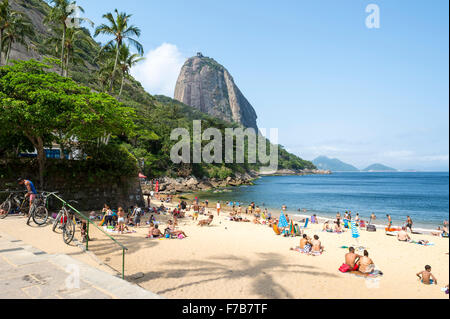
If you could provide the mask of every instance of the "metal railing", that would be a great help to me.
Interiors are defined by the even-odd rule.
[[[90,250],[89,249],[89,225],[92,224],[99,230],[112,240],[115,243],[122,248],[122,279],[125,279],[125,251],[129,249],[119,242],[114,238],[107,233],[101,228],[93,222],[87,217],[72,206],[67,202],[52,192],[51,195],[53,196],[65,205],[71,209],[87,221],[86,238],[86,251]]]

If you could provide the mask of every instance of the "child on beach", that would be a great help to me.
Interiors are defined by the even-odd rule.
[[[118,230],[119,234],[123,234],[124,230],[125,220],[125,212],[123,208],[121,207],[119,207],[118,212],[118,218],[117,223],[118,221]]]
[[[437,280],[431,272],[431,267],[430,265],[426,265],[425,268],[425,270],[418,273],[416,275],[421,281],[423,284],[428,285],[434,284],[437,285]]]

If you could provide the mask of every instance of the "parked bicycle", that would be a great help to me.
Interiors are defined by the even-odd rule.
[[[21,213],[26,214],[29,210],[29,203],[28,199],[24,196],[24,192],[22,191],[18,191],[20,192],[11,192],[7,198],[0,206],[0,219],[4,219],[5,218],[10,214],[17,213]]]
[[[57,192],[42,192],[42,193],[38,195],[31,205],[30,213],[28,215],[27,224],[28,226],[31,218],[32,218],[35,223],[40,226],[44,225],[47,221],[49,216],[48,209],[48,200],[52,194],[57,194]]]
[[[74,221],[74,215],[69,207],[67,202],[64,202],[63,206],[57,215],[53,223],[52,230],[55,232],[59,224],[62,230],[63,240],[66,244],[70,244],[74,237],[76,230],[76,224]],[[79,203],[76,201],[72,200],[68,203]]]

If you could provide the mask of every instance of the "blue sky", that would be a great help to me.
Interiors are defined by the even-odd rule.
[[[101,14],[116,9],[133,14],[133,22],[143,30],[140,41],[145,47],[148,60],[132,72],[152,94],[172,95],[178,71],[184,60],[199,51],[215,59],[229,70],[241,90],[256,110],[260,128],[279,128],[279,143],[301,157],[311,160],[320,155],[336,157],[360,167],[379,162],[401,169],[448,170],[449,162],[449,83],[448,1],[440,0],[427,1],[325,0],[304,1],[294,0],[267,1],[247,0],[208,1],[204,0],[179,1],[117,0],[78,0],[88,17],[98,25],[102,22]],[[380,29],[366,28],[366,6],[372,3],[380,7]]]

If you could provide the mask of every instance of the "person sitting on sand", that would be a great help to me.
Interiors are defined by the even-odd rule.
[[[214,216],[211,214],[208,219],[203,220],[199,221],[198,226],[209,226],[213,220]]]
[[[411,239],[409,235],[407,234],[406,229],[407,229],[406,227],[402,227],[402,230],[398,232],[397,237],[398,240],[400,241],[407,242],[411,241]]]
[[[418,273],[416,275],[421,281],[423,284],[428,285],[434,284],[437,285],[437,280],[431,272],[431,267],[430,265],[426,265],[425,268],[425,270]]]
[[[359,255],[355,253],[355,251],[354,247],[350,247],[349,250],[349,254],[348,252],[345,256],[345,264],[346,264],[350,267],[351,271],[357,271],[359,267],[357,263],[362,256]]]
[[[163,235],[159,229],[159,227],[157,224],[150,228],[149,236],[148,234],[147,238],[159,238],[163,237]]]
[[[311,255],[315,255],[316,256],[322,254],[324,248],[322,245],[318,235],[314,235],[314,239],[312,240],[311,241],[312,248],[311,249]]]
[[[367,274],[372,273],[375,269],[375,265],[371,258],[369,258],[369,254],[367,250],[364,250],[364,256],[360,257],[357,263],[358,269],[361,273],[363,273]]]
[[[261,223],[259,217],[255,217],[253,221],[254,224],[258,224],[261,225]]]
[[[168,228],[167,226],[166,230],[168,229],[170,234],[179,237],[181,235],[185,237],[189,237],[181,230],[176,230],[175,227],[174,222],[173,224],[172,220],[169,220],[168,223]]]
[[[332,231],[332,228],[330,224],[329,225],[329,221],[325,221],[327,222],[324,222],[323,226],[323,230],[321,231],[325,231],[329,232]]]

